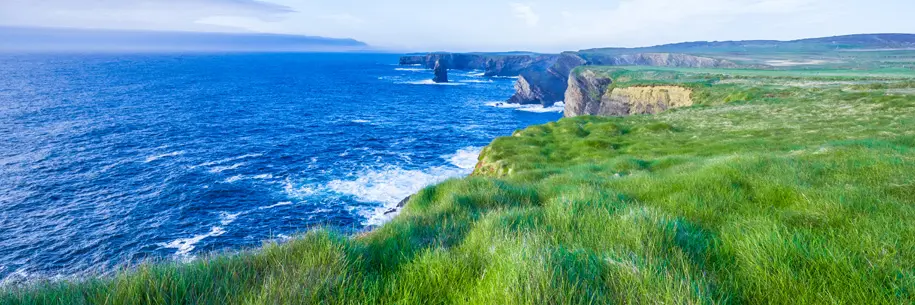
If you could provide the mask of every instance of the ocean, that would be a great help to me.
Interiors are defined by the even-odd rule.
[[[511,107],[498,103],[513,94],[513,78],[484,78],[481,71],[451,71],[452,84],[432,84],[432,71],[416,67],[397,67],[398,55],[382,54],[0,54],[0,281],[5,283],[99,275],[142,262],[165,260],[189,260],[204,253],[254,248],[266,241],[283,241],[318,225],[354,234],[384,223],[393,215],[384,213],[406,197],[428,185],[472,172],[481,147],[526,126],[558,120],[562,107]]]

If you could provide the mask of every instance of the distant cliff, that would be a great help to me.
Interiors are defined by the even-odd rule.
[[[739,66],[735,63],[727,60],[705,57],[683,54],[659,53],[626,54],[614,55],[574,52],[568,52],[562,54],[551,66],[544,71],[531,70],[522,72],[516,85],[516,93],[507,102],[522,104],[541,104],[548,106],[564,100],[569,83],[568,83],[570,72],[577,67],[589,65],[614,66],[647,66],[670,67],[709,68],[734,68]]]
[[[787,51],[817,51],[888,49],[915,49],[915,34],[863,34],[788,41],[757,40],[713,42],[690,42],[639,48],[610,48],[590,49],[559,54],[506,53],[436,53],[406,56],[399,61],[404,65],[420,65],[432,69],[436,61],[441,60],[452,69],[467,70],[483,70],[486,76],[519,76],[515,87],[516,93],[507,101],[511,103],[551,105],[566,98],[566,91],[569,87],[569,75],[572,70],[580,66],[642,66],[696,68],[736,68],[740,67],[764,69],[773,69],[772,59]],[[776,62],[796,63],[795,58],[790,57]],[[753,57],[753,53],[765,55]]]
[[[589,64],[594,65],[617,66],[646,66],[669,67],[700,68],[734,68],[739,66],[735,63],[727,60],[685,54],[671,53],[641,53],[631,54],[609,55],[582,53],[582,56],[588,59]]]
[[[563,99],[566,88],[568,76],[574,68],[588,63],[574,52],[569,52],[562,54],[551,63],[551,65],[544,70],[528,70],[521,73],[515,86],[516,92],[508,101],[509,103],[526,104],[541,104],[545,106],[549,106]]]
[[[577,67],[588,65],[685,67],[700,68],[736,68],[737,64],[726,60],[683,54],[662,53],[612,54],[577,52],[566,52],[558,55],[528,54],[511,55],[479,53],[434,53],[400,57],[400,65],[420,65],[430,69],[434,68],[436,62],[441,62],[451,69],[464,70],[483,70],[485,76],[518,76],[519,78],[515,85],[516,93],[508,99],[508,103],[527,104],[539,104],[550,106],[564,99],[571,71]]]
[[[655,114],[673,108],[693,106],[692,90],[684,87],[667,85],[637,86],[618,88],[612,88],[613,81],[608,75],[586,68],[576,69],[569,77],[568,86],[565,97],[565,117],[572,117],[584,115],[611,116],[623,116],[639,114]]]
[[[463,70],[484,70],[484,76],[497,76],[512,77],[519,76],[523,72],[541,69],[545,69],[554,62],[558,55],[531,54],[507,55],[479,53],[431,53],[422,55],[411,55],[400,57],[400,65],[420,65],[426,68],[430,69],[434,68],[436,62],[440,61],[450,69]]]

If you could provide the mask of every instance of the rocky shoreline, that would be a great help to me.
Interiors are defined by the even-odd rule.
[[[545,54],[529,53],[519,54],[475,53],[433,53],[400,57],[400,65],[418,65],[430,69],[435,69],[437,63],[456,70],[482,70],[486,76],[518,77],[515,87],[515,93],[505,102],[515,104],[538,104],[548,107],[565,100],[570,86],[569,80],[573,70],[582,66],[640,66],[706,68],[736,68],[740,66],[732,61],[708,57],[677,53],[609,53],[581,51],[556,54]],[[586,111],[582,112],[575,111],[576,114],[599,114]],[[566,103],[566,108],[569,108],[572,103]]]

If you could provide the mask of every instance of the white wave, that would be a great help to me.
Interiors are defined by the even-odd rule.
[[[247,154],[245,155],[222,159],[214,161],[208,162],[194,166],[190,167],[192,168],[203,167],[207,167],[215,165],[218,165],[231,162],[249,158],[254,158],[259,157],[264,155],[262,154]]]
[[[564,103],[559,102],[549,107],[544,107],[540,105],[534,105],[530,107],[522,107],[515,110],[522,111],[540,113],[560,113],[564,111]]]
[[[352,123],[356,123],[363,124],[371,123],[372,122],[368,120],[358,119],[356,120],[351,120]]]
[[[233,176],[223,181],[226,183],[234,183],[242,180],[245,178],[244,175],[237,175]]]
[[[271,174],[262,174],[258,175],[251,176],[241,175],[235,175],[224,180],[225,183],[233,183],[244,180],[265,180],[272,179],[275,177]]]
[[[182,256],[186,256],[195,249],[195,245],[204,239],[212,237],[220,236],[226,233],[225,228],[213,226],[209,233],[194,236],[189,238],[179,239],[166,243],[158,244],[164,248],[177,249],[174,255]]]
[[[418,72],[422,72],[429,71],[429,69],[419,68],[395,68],[396,71],[401,71]]]
[[[17,283],[26,283],[31,276],[28,272],[21,268],[14,271],[8,275],[4,278],[0,278],[0,287],[7,287],[5,286]],[[6,266],[0,265],[0,272],[4,271],[8,268]]]
[[[404,82],[400,82],[400,84],[424,85],[436,85],[453,86],[466,85],[466,83],[457,83],[453,82],[443,83],[437,83],[430,79],[426,79],[428,80],[414,81]]]
[[[239,216],[243,214],[241,212],[233,214],[226,212],[221,212],[220,214],[220,218],[221,218],[220,222],[223,226],[227,226],[235,221]]]
[[[490,102],[485,104],[486,105],[492,107],[511,109],[514,109],[518,111],[534,112],[537,113],[563,112],[565,106],[563,102],[557,102],[552,106],[548,107],[544,107],[541,105],[525,105],[513,103],[501,102]]]
[[[523,106],[523,105],[515,103],[499,102],[488,102],[484,104],[487,106],[499,108],[505,108],[510,109],[519,108]]]
[[[273,205],[262,207],[258,208],[261,210],[271,209],[276,208],[282,206],[292,205],[294,203],[290,201],[285,201],[287,202],[280,202]]]
[[[485,72],[479,71],[480,70],[476,70],[468,73],[466,75],[470,77],[481,77],[485,76]]]
[[[493,81],[491,80],[461,80],[460,83],[493,83]]]
[[[244,163],[239,163],[228,166],[220,166],[212,168],[209,172],[212,173],[220,173],[225,171],[237,169],[247,164],[243,162]]]
[[[394,166],[390,166],[377,170],[366,170],[356,175],[356,179],[350,180],[335,180],[324,185],[327,190],[340,194],[352,196],[358,201],[366,203],[381,203],[381,206],[359,210],[359,214],[366,218],[362,225],[373,226],[382,224],[393,218],[398,213],[388,213],[392,210],[396,210],[398,203],[405,198],[430,185],[438,183],[451,178],[466,176],[472,172],[481,149],[474,147],[467,147],[451,155],[441,156],[453,164],[449,166],[438,166],[423,170],[408,170]]]
[[[163,158],[179,156],[184,154],[186,152],[182,151],[176,151],[178,152],[174,152],[163,154],[152,156],[150,156],[145,159],[145,163],[150,163],[158,160]]]
[[[449,161],[453,165],[462,169],[474,169],[478,161],[479,156],[482,151],[482,147],[467,147],[457,151],[456,153],[448,155],[442,156],[444,158]]]
[[[306,185],[307,186],[298,186],[289,179],[287,178],[284,182],[284,191],[287,196],[294,198],[302,198],[306,197],[311,196],[317,193],[315,187]]]
[[[518,76],[490,76],[494,78],[511,79],[517,79],[520,77]]]

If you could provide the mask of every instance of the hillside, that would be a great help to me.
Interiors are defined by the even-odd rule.
[[[655,53],[659,52],[682,53],[713,53],[736,52],[773,51],[785,52],[855,50],[882,49],[908,49],[915,48],[915,34],[859,34],[805,39],[788,41],[768,40],[722,41],[706,41],[688,42],[636,48],[598,48],[581,50],[581,52],[622,53]]]
[[[638,67],[580,67],[572,73],[589,73],[612,80],[606,90],[659,86],[689,88],[692,106],[646,115],[607,118],[583,116],[528,128],[496,140],[484,150],[473,176],[429,187],[413,196],[400,216],[376,230],[348,238],[329,230],[314,230],[286,244],[269,244],[261,250],[234,255],[217,255],[185,264],[145,266],[110,278],[47,284],[0,293],[2,304],[593,304],[624,303],[661,304],[907,304],[915,302],[915,129],[915,72],[908,70],[887,71],[704,69]]]

